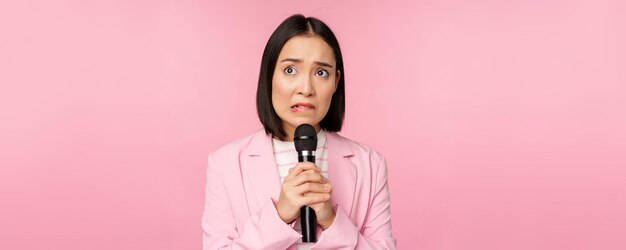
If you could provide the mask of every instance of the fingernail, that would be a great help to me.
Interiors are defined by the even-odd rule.
[[[325,185],[324,184],[323,189],[326,191],[330,190],[330,186],[329,185]]]

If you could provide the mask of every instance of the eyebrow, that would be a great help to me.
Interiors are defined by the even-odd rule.
[[[281,62],[286,62],[286,61],[298,63],[302,62],[302,59],[288,58],[286,58],[280,61]],[[315,64],[326,67],[332,68],[334,67],[330,64],[325,62],[318,61],[314,61],[314,65]]]

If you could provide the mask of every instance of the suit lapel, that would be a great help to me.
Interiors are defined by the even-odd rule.
[[[349,215],[351,215],[356,186],[357,174],[356,167],[351,159],[354,154],[353,152],[346,142],[345,139],[336,133],[332,132],[326,132],[328,151],[328,177],[333,189],[331,197],[331,203],[333,206],[338,205]]]
[[[250,213],[255,213],[271,198],[277,201],[280,194],[281,183],[273,152],[272,139],[270,135],[266,135],[264,130],[260,129],[253,137],[249,145],[243,152],[240,159],[242,168],[244,186],[248,202]],[[349,215],[351,215],[352,208],[356,187],[357,174],[356,167],[351,159],[354,154],[343,138],[339,135],[333,132],[326,132],[328,156],[328,174],[329,180],[333,188],[331,202],[332,206],[339,205]]]
[[[265,130],[261,129],[256,133],[248,146],[241,156],[241,163],[244,181],[244,186],[248,202],[250,213],[256,213],[271,197],[277,202],[280,192],[280,179],[273,153],[272,140],[271,136],[265,134]]]

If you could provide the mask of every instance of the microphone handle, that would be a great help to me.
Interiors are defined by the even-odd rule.
[[[300,210],[301,226],[303,238],[302,236],[302,242],[317,242],[316,235],[316,230],[317,220],[315,212],[311,207],[307,206],[303,206]],[[315,155],[298,155],[298,162],[315,162]]]
[[[302,237],[302,243],[312,242],[317,242],[316,235],[316,216],[315,212],[311,207],[307,206],[303,206],[300,210],[301,221]]]

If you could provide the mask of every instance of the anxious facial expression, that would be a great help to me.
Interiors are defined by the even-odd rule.
[[[314,35],[298,35],[288,40],[283,47],[278,57],[272,80],[272,106],[282,121],[282,127],[287,132],[288,138],[292,136],[296,127],[305,123],[313,125],[319,131],[319,124],[328,112],[334,91],[336,91],[340,73],[336,68],[336,62],[333,50],[321,37]]]

